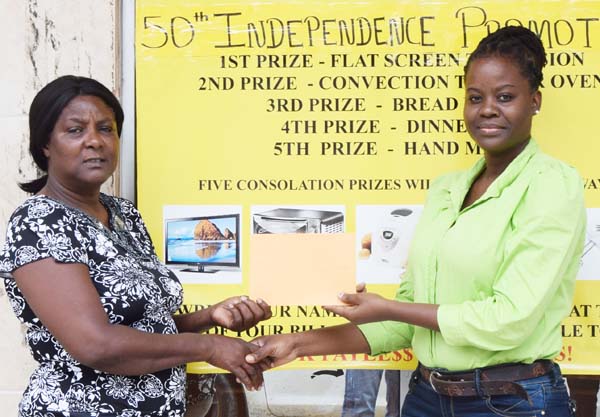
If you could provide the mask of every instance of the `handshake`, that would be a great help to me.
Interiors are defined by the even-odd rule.
[[[258,350],[259,346],[252,342],[247,342],[239,338],[224,336],[216,334],[202,336],[209,340],[206,362],[214,366],[231,372],[239,383],[243,383],[248,390],[258,390],[263,384],[263,372],[273,366],[270,358],[265,358],[252,363],[246,362],[246,357]],[[248,330],[264,320],[270,319],[272,315],[271,308],[268,303],[260,299],[255,301],[245,296],[232,297],[210,307],[200,313],[208,313],[210,317],[210,326],[218,326],[238,332]]]
[[[370,349],[363,335],[355,324],[384,320],[387,304],[391,301],[372,293],[367,293],[365,284],[358,284],[355,294],[340,294],[339,298],[343,305],[331,306],[323,306],[323,308],[348,319],[351,323],[297,333],[272,335],[259,337],[249,342],[236,338],[219,335],[208,335],[211,341],[209,354],[206,362],[230,372],[249,390],[258,390],[263,384],[263,372],[272,368],[292,361],[301,356],[334,353],[368,353]],[[247,330],[264,320],[268,320],[272,315],[270,306],[260,298],[255,301],[243,296],[225,300],[209,308],[211,323],[235,331]]]

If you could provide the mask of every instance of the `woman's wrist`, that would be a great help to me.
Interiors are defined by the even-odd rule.
[[[302,356],[306,356],[310,353],[303,352],[306,350],[302,342],[306,340],[306,339],[302,337],[302,333],[290,333],[291,350],[292,354],[294,360]]]
[[[381,317],[381,321],[403,321],[401,319],[405,303],[392,299],[382,298],[380,303],[377,309],[377,314]]]
[[[205,334],[203,335],[197,335],[200,339],[200,343],[196,344],[199,348],[199,359],[196,361],[202,362],[206,362],[210,363],[213,359],[217,350],[217,335],[209,335]]]
[[[216,324],[214,320],[213,319],[213,314],[217,306],[218,305],[214,304],[202,310],[198,311],[199,315],[201,313],[200,317],[199,318],[201,328],[204,329],[210,328],[215,326]]]
[[[212,306],[192,313],[174,315],[173,317],[176,323],[177,328],[180,333],[188,332],[195,333],[203,331],[214,326],[214,323],[212,319]]]

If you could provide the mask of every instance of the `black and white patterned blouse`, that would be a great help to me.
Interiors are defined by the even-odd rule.
[[[76,209],[43,195],[33,196],[16,209],[9,221],[5,246],[0,253],[0,269],[11,305],[16,315],[27,326],[26,339],[33,357],[40,364],[32,375],[19,407],[20,417],[50,417],[76,415],[78,411],[93,416],[143,417],[150,416],[182,417],[185,409],[185,370],[183,366],[139,376],[121,376],[95,370],[78,363],[53,336],[34,314],[16,285],[11,273],[20,266],[48,257],[64,263],[81,263],[87,265],[91,279],[98,292],[102,304],[111,323],[125,325],[148,333],[175,334],[177,330],[172,316],[182,303],[182,287],[174,274],[159,261],[139,213],[130,201],[101,194],[100,200],[110,213],[110,230],[106,229],[99,221]]]

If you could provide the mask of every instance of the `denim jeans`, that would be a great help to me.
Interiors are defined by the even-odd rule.
[[[569,397],[565,382],[561,374],[559,366],[555,365],[552,372],[544,376],[517,381],[528,393],[530,402],[514,395],[500,395],[488,397],[453,397],[437,394],[427,381],[422,380],[417,371],[412,375],[408,394],[406,395],[402,409],[402,417],[482,417],[486,416],[553,417],[575,417],[574,406]]]
[[[341,417],[373,417],[375,413],[375,407],[381,380],[383,374],[385,375],[386,387],[386,417],[400,417],[400,371],[393,370],[363,369],[351,369],[346,371],[344,400]]]

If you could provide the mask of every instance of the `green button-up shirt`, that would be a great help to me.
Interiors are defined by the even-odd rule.
[[[468,171],[446,175],[433,182],[411,246],[407,268],[396,295],[397,301],[439,304],[438,317],[440,332],[399,322],[380,322],[360,326],[374,354],[412,346],[418,360],[426,366],[460,370],[511,362],[532,362],[537,359],[552,359],[560,352],[562,343],[560,325],[571,309],[576,275],[584,242],[586,218],[583,196],[583,184],[575,169],[540,152],[533,139],[475,203],[461,210],[462,204],[471,185],[486,165],[481,159]]]

